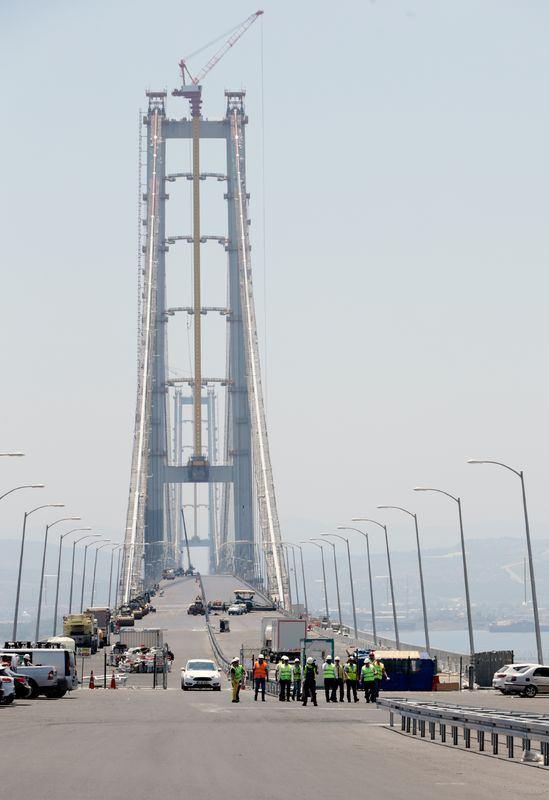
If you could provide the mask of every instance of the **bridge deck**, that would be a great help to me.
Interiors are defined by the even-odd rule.
[[[283,704],[268,696],[266,703],[253,703],[251,691],[244,691],[240,705],[231,705],[227,688],[220,693],[186,692],[179,690],[179,668],[187,657],[212,655],[203,618],[187,616],[185,607],[198,592],[194,579],[184,579],[169,583],[149,624],[168,628],[167,638],[177,658],[168,691],[147,689],[79,691],[61,700],[19,701],[16,705],[0,709],[3,725],[2,760],[5,765],[20,763],[21,753],[26,753],[24,769],[2,769],[3,793],[20,797],[52,796],[57,800],[95,800],[100,797],[186,797],[198,800],[238,800],[259,796],[264,800],[274,800],[291,794],[304,800],[372,794],[398,800],[429,799],[462,800],[465,793],[476,798],[515,799],[517,780],[525,797],[545,796],[547,777],[542,771],[439,747],[428,742],[408,738],[386,729],[387,713],[362,704],[326,705],[321,697],[317,708]],[[231,617],[235,645],[240,636],[255,636],[261,615]],[[223,599],[222,592],[232,592],[232,578],[206,578],[206,591]]]

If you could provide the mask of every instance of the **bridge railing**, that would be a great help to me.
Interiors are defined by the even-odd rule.
[[[424,738],[428,735],[431,740],[435,740],[438,732],[439,738],[444,744],[449,736],[454,746],[462,745],[467,749],[471,749],[471,732],[476,731],[477,746],[478,752],[485,752],[485,736],[489,735],[493,755],[499,755],[500,737],[505,737],[508,758],[515,758],[515,739],[520,740],[523,751],[529,752],[533,741],[539,742],[544,766],[549,766],[549,715],[539,715],[517,712],[476,707],[469,707],[443,703],[429,703],[422,701],[393,698],[379,698],[376,705],[389,709],[389,725],[394,728],[394,714],[401,717],[401,731]]]
[[[201,596],[205,611],[205,617],[208,634],[212,648],[219,665],[228,672],[230,666],[230,662],[221,649],[216,638],[210,621],[210,617],[205,589],[201,574],[198,572],[197,577],[199,584]]]

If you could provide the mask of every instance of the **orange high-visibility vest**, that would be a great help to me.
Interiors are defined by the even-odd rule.
[[[268,678],[268,666],[265,660],[261,664],[258,660],[254,664],[253,673],[255,678]]]

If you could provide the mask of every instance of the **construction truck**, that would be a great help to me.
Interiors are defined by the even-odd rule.
[[[93,616],[96,622],[99,648],[102,648],[106,646],[110,643],[110,633],[111,611],[109,607],[93,607],[86,609],[85,613]]]
[[[119,628],[122,627],[127,627],[134,626],[135,623],[134,618],[134,613],[129,605],[122,605],[119,610],[119,612],[115,620],[116,624]]]
[[[266,654],[273,663],[277,663],[284,654],[290,657],[299,657],[301,653],[302,642],[306,637],[306,621],[274,617],[264,617],[262,621],[262,652]]]
[[[187,613],[190,615],[205,615],[205,610],[204,605],[201,597],[197,596],[194,602],[193,602],[188,606]]]
[[[98,648],[98,634],[95,619],[93,614],[88,611],[82,614],[72,614],[68,615],[63,618],[63,635],[74,640],[76,647],[90,648],[92,654],[96,653]]]

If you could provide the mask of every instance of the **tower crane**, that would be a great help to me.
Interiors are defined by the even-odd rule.
[[[252,14],[234,29],[232,34],[218,50],[209,60],[194,78],[186,64],[189,57],[180,60],[179,65],[181,72],[182,83],[185,87],[185,75],[189,78],[192,85],[199,85],[204,78],[211,70],[237,42],[254,22],[264,13],[263,10],[258,10]],[[176,90],[172,94],[177,95],[182,94]],[[201,49],[192,54],[196,55]]]

